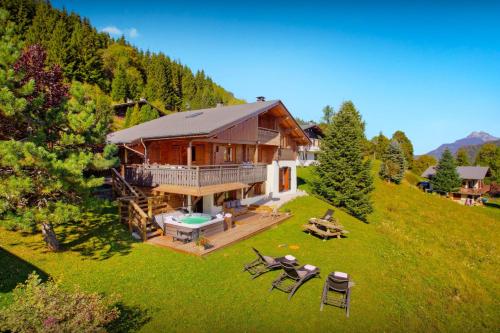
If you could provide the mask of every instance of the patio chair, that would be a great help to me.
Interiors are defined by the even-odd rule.
[[[281,268],[281,263],[284,262],[288,263],[292,265],[298,265],[297,261],[294,257],[289,255],[282,257],[277,257],[265,256],[261,254],[258,250],[252,247],[253,251],[257,254],[257,258],[250,263],[245,265],[243,271],[247,271],[251,274],[253,279],[263,274],[272,270]]]
[[[336,306],[341,308],[345,308],[346,312],[346,316],[349,317],[350,297],[350,289],[353,285],[348,274],[340,272],[331,272],[328,276],[325,282],[322,295],[321,302],[320,311],[322,311],[325,304],[330,305]]]
[[[321,220],[328,221],[328,222],[333,220],[333,216],[334,212],[333,209],[328,209],[325,213],[323,217],[319,218],[313,218],[309,219],[309,222],[311,223],[315,222],[313,221],[319,219]]]
[[[308,280],[315,277],[319,277],[320,272],[320,268],[310,265],[305,265],[297,268],[290,264],[282,262],[281,265],[284,271],[277,279],[272,282],[272,286],[270,292],[275,288],[290,294],[288,298],[290,300],[299,287]]]

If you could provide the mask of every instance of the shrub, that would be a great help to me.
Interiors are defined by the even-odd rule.
[[[32,273],[24,284],[19,284],[13,292],[14,302],[8,307],[0,310],[0,331],[23,332],[101,332],[105,331],[105,326],[119,317],[119,310],[113,306],[111,302],[100,295],[95,293],[85,293],[77,289],[70,291],[64,289],[57,283],[52,280],[42,283],[40,279],[36,273]]]

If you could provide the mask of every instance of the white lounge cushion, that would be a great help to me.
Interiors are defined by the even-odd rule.
[[[336,277],[347,279],[348,278],[348,274],[343,272],[339,272],[335,271],[334,274],[335,278]]]
[[[290,255],[286,255],[285,258],[286,259],[292,261],[296,259],[294,256]]]
[[[307,265],[304,265],[304,269],[311,271],[313,271],[318,267],[309,264],[305,264]]]

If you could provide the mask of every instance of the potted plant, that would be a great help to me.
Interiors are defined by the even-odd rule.
[[[200,236],[195,242],[197,246],[202,247],[206,250],[207,249],[211,247],[211,245],[209,239],[203,236]]]

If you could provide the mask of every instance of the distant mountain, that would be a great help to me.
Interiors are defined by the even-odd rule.
[[[478,132],[473,132],[466,137],[458,140],[452,143],[441,144],[438,148],[427,153],[426,155],[430,155],[436,157],[438,160],[441,156],[447,147],[454,155],[460,147],[470,146],[470,151],[468,147],[468,152],[474,151],[474,155],[483,143],[500,140],[500,138],[495,137],[485,132],[480,131]]]

